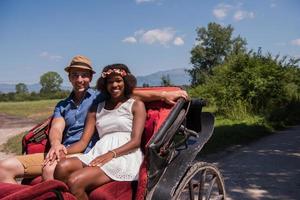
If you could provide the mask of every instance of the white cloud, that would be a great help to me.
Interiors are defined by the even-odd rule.
[[[179,46],[183,45],[184,44],[184,40],[180,37],[176,37],[173,42],[174,45]]]
[[[149,30],[142,34],[140,41],[147,44],[152,44],[157,43],[165,45],[167,44],[174,38],[175,32],[173,29],[169,28],[166,28],[162,29],[155,29]]]
[[[235,12],[234,17],[233,17],[235,21],[240,21],[246,19],[250,19],[254,18],[254,12],[251,12],[243,10],[239,10]]]
[[[148,31],[144,33],[140,39],[140,41],[144,43],[149,44],[159,43],[163,45],[166,45],[174,38],[175,32],[172,28],[166,28],[162,29],[153,29]]]
[[[214,8],[212,12],[214,17],[215,17],[219,20],[224,20],[227,16],[234,17],[232,18],[236,21],[240,21],[246,19],[250,19],[254,18],[254,12],[250,11],[243,10],[241,9],[243,5],[242,3],[239,3],[235,5],[223,4],[219,4]]]
[[[154,44],[160,44],[164,46],[168,46],[170,44],[177,45],[175,46],[180,46],[184,44],[184,41],[182,37],[176,36],[176,32],[173,28],[167,27],[166,28],[158,29],[145,30],[141,29],[135,32],[134,31],[134,36],[131,36],[126,38],[122,40],[123,42],[132,43],[137,43],[137,42],[151,45]]]
[[[39,55],[39,56],[48,60],[55,61],[59,61],[64,57],[57,55],[53,55],[45,51],[43,53],[42,51]]]
[[[294,40],[293,41],[292,39],[291,44],[296,46],[300,46],[300,38]]]
[[[136,43],[137,41],[135,37],[129,36],[131,37],[126,37],[126,38],[122,40],[122,42],[127,43]]]
[[[213,14],[217,19],[221,20],[225,18],[226,18],[226,17],[231,9],[232,9],[232,6],[227,4],[218,4],[213,10]]]
[[[135,0],[135,1],[137,4],[150,2],[154,2],[156,0]]]

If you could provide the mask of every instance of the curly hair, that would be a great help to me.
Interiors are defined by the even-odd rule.
[[[97,84],[96,86],[97,90],[98,90],[110,96],[109,92],[107,90],[107,77],[103,77],[102,74],[103,72],[107,72],[108,70],[119,69],[124,70],[126,73],[126,75],[122,77],[124,81],[125,89],[124,87],[124,92],[125,96],[129,98],[133,91],[133,90],[136,86],[137,82],[135,76],[131,74],[131,73],[128,67],[124,64],[121,64],[117,63],[119,64],[115,64],[107,65],[107,66],[103,68],[100,78],[97,80]]]

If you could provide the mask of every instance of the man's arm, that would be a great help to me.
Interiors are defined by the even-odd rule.
[[[133,96],[138,99],[143,100],[141,101],[147,102],[159,100],[162,100],[169,104],[175,104],[178,99],[181,98],[188,99],[188,95],[186,91],[182,90],[174,91],[148,91],[138,90],[134,90],[133,92]]]
[[[60,159],[60,151],[61,151],[65,154],[67,154],[67,151],[65,147],[61,142],[62,142],[64,127],[65,129],[65,121],[63,117],[56,117],[58,118],[53,118],[49,134],[49,139],[51,146],[51,147],[46,157],[45,161],[44,165],[45,164],[50,161],[50,162],[55,160],[56,158]]]
[[[82,135],[80,140],[74,143],[67,147],[68,154],[77,153],[83,152],[86,148],[92,137],[95,131],[96,117],[96,110],[92,111],[90,111],[87,116],[87,118],[85,124],[84,131]]]

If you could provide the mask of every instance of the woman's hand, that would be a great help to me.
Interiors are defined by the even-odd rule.
[[[89,164],[89,166],[93,167],[98,166],[102,166],[106,163],[113,159],[114,157],[114,153],[110,151],[106,153],[97,157],[92,161]]]

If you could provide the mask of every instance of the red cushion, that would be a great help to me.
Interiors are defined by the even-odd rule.
[[[40,153],[47,152],[50,148],[50,144],[48,141],[48,136],[51,124],[52,118],[53,117],[50,117],[44,121],[33,128],[23,137],[22,142],[23,153],[30,154],[36,153]]]
[[[29,187],[31,186],[22,185],[12,184],[4,183],[0,183],[0,199],[1,199],[5,197],[10,195],[11,194],[18,192],[18,191]]]
[[[135,194],[137,182],[135,181],[132,182],[128,181],[114,181],[97,188],[98,189],[93,190],[89,195],[89,199],[92,200],[102,200],[121,199],[119,200],[130,199],[128,200],[134,199],[133,196]]]
[[[65,200],[76,200],[76,199],[72,194],[68,193],[68,188],[63,182],[55,180],[49,180],[51,181],[47,181],[34,185],[35,186],[30,186],[14,184],[0,183],[0,196],[1,200],[12,200],[16,199],[29,200],[56,199],[57,199],[55,193],[52,191],[55,190],[62,191],[62,194]]]

